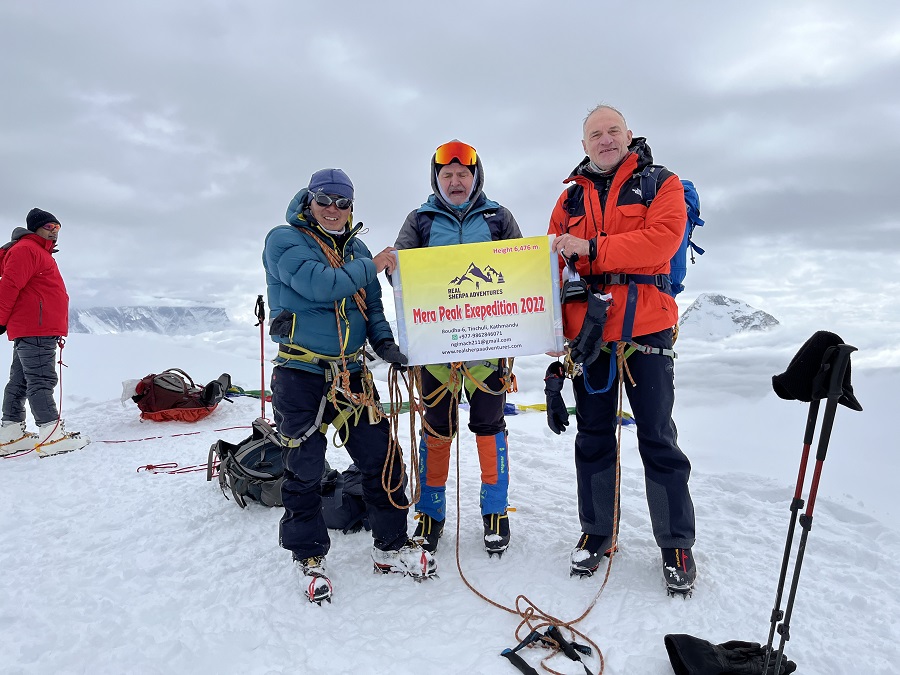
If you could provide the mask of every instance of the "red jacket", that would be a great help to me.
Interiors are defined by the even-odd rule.
[[[682,186],[676,174],[666,172],[649,209],[641,202],[639,173],[643,166],[653,162],[642,138],[636,138],[628,155],[613,175],[604,210],[591,173],[585,174],[588,164],[587,159],[579,165],[565,182],[577,182],[584,190],[583,205],[566,209],[567,190],[562,193],[552,213],[548,233],[558,235],[566,233],[587,240],[597,237],[597,258],[592,262],[585,256],[576,263],[578,274],[623,273],[651,275],[668,273],[670,260],[677,250],[683,238],[686,221],[686,211]],[[638,284],[638,298],[632,333],[635,337],[674,327],[679,317],[675,299],[651,284]],[[627,285],[600,286],[600,292],[611,293],[613,298],[603,336],[605,341],[615,341],[621,337]],[[580,332],[586,311],[586,302],[571,302],[563,305],[563,327],[565,336],[571,340]],[[560,270],[566,265],[560,256]]]
[[[0,251],[5,254],[0,261],[0,325],[7,326],[7,337],[12,340],[22,337],[51,336],[68,336],[68,312],[69,296],[57,265],[51,253],[56,243],[26,231],[22,228],[18,228],[13,234],[13,242],[8,249]]]

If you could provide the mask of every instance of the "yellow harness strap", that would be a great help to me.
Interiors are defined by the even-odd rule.
[[[349,360],[356,360],[363,350],[363,347],[353,353],[342,356],[332,356],[319,354],[300,346],[293,344],[285,344],[283,343],[279,345],[278,357],[288,360],[300,361],[317,365],[340,361],[345,358]]]

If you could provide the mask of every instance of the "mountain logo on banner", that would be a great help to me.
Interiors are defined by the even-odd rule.
[[[486,266],[483,270],[473,262],[470,262],[466,271],[461,275],[457,276],[448,283],[448,290],[459,291],[464,290],[479,290],[482,282],[493,284],[501,284],[505,282],[502,274],[490,265]],[[462,289],[464,283],[474,284],[474,289],[471,285]]]

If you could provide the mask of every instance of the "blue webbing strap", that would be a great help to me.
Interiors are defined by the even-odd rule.
[[[629,280],[622,331],[621,341],[627,344],[632,344],[632,338],[633,326],[638,296],[638,291],[637,286],[634,280]],[[600,390],[596,390],[590,385],[586,369],[583,372],[585,387],[588,394],[593,394],[604,393],[610,390],[615,379],[616,371],[616,348],[617,344],[614,342],[609,344],[611,349],[610,358],[610,364],[608,381],[605,387]]]
[[[616,370],[616,358],[615,349],[616,343],[610,343],[612,351],[610,355],[610,363],[608,381],[604,389],[596,390],[590,385],[587,370],[583,370],[583,377],[586,390],[588,394],[596,394],[605,393],[610,390],[615,380]]]

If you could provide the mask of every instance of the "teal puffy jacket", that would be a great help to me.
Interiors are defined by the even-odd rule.
[[[266,237],[263,255],[270,315],[274,319],[285,310],[295,315],[293,335],[271,337],[276,342],[296,345],[310,351],[327,356],[339,356],[343,341],[344,353],[349,355],[362,349],[367,339],[374,346],[385,340],[393,340],[393,334],[384,314],[381,288],[370,251],[356,235],[362,227],[362,222],[351,229],[349,235],[334,237],[318,226],[305,207],[307,191],[303,189],[294,197],[287,211],[287,225],[275,227]],[[337,252],[344,262],[339,268],[332,267],[324,251],[314,239],[303,233],[304,228],[313,233]],[[322,373],[322,366],[278,357],[273,363]],[[366,321],[351,295],[361,289],[365,290]],[[356,371],[359,366],[354,362],[349,368]]]

